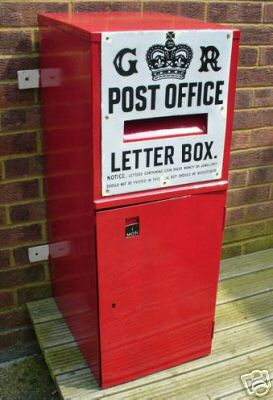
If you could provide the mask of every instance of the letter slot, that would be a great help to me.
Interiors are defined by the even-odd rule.
[[[167,117],[152,118],[148,119],[130,120],[124,121],[124,142],[130,142],[148,140],[167,138],[196,135],[207,134],[207,114],[196,114],[194,115],[187,115]]]

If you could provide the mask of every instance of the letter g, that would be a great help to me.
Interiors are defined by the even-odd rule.
[[[130,60],[128,61],[129,67],[130,68],[124,69],[123,64],[123,59],[126,54],[131,54],[135,56],[136,54],[136,49],[133,49],[125,48],[119,51],[114,59],[113,63],[117,72],[122,76],[129,76],[135,73],[138,73],[136,66],[137,62],[137,60]]]

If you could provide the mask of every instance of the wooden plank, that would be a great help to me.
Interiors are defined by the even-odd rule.
[[[56,376],[56,381],[62,392],[63,398],[67,400],[71,395],[73,399],[84,394],[89,390],[93,397],[89,397],[95,399],[111,395],[143,386],[144,385],[168,379],[174,376],[182,375],[192,371],[196,371],[202,368],[215,364],[219,365],[228,360],[241,355],[247,354],[258,349],[262,349],[273,344],[272,330],[273,332],[273,317],[262,321],[257,321],[229,330],[228,333],[224,332],[217,333],[213,341],[213,347],[211,356],[201,358],[163,371],[116,387],[100,391],[95,381],[88,368],[73,373]]]
[[[238,276],[245,274],[254,272],[273,267],[273,249],[268,249],[266,250],[257,252],[246,255],[239,256],[227,259],[221,261],[221,265],[220,280],[229,279],[227,278]]]
[[[232,301],[249,296],[252,296],[258,294],[263,293],[269,290],[273,290],[273,268],[269,268],[271,269],[267,269],[253,273],[235,277],[225,280],[219,282],[217,297],[217,305]]]
[[[261,295],[247,298],[238,301],[225,304],[217,307],[216,314],[216,318],[215,333],[223,331],[224,339],[227,335],[226,331],[228,330],[228,339],[224,344],[229,347],[229,340],[232,345],[233,334],[237,341],[237,337],[234,332],[229,329],[239,327],[243,322],[242,330],[245,326],[249,326],[245,323],[257,320],[258,327],[261,324],[260,319],[273,315],[273,292],[269,292]],[[53,375],[57,375],[61,373],[73,371],[73,362],[78,368],[82,368],[85,366],[85,362],[80,352],[74,349],[75,344],[73,343],[70,345],[64,344],[45,351],[45,357],[50,366]],[[200,359],[200,365],[206,365],[208,358]],[[238,338],[238,343],[241,347],[242,338]],[[71,352],[69,360],[67,358],[67,353]],[[187,368],[191,366],[191,363],[186,363]],[[254,337],[255,335],[255,331],[249,336]],[[38,335],[38,339],[43,349],[42,344]],[[220,354],[225,354],[223,348]],[[262,324],[266,324],[265,320],[263,320]],[[247,340],[243,343],[249,343]]]
[[[191,372],[187,374],[172,377],[166,380],[165,379],[159,382],[155,382],[127,391],[120,393],[116,393],[112,396],[106,396],[116,400],[121,400],[123,399],[130,400],[156,399],[165,400],[189,398],[192,400],[209,399],[221,399],[225,396],[234,392],[242,389],[242,384],[239,377],[250,370],[259,369],[264,366],[270,366],[271,370],[273,365],[273,345],[264,349],[231,359],[220,365],[216,364],[203,369]],[[95,397],[85,396],[82,400],[91,399]],[[270,376],[273,377],[272,371]]]
[[[216,332],[229,329],[229,328],[267,317],[273,315],[273,292],[269,292],[246,298],[236,301],[217,306],[216,310],[215,331]]]
[[[47,298],[49,299],[45,299],[28,303],[27,302],[27,306],[32,322],[35,324],[58,319],[63,318],[63,317],[56,304],[54,298]]]
[[[255,369],[259,369],[268,367],[272,372],[273,362],[273,344],[261,350],[254,351],[228,360],[220,364],[216,363],[200,369],[164,377],[162,376],[155,380],[153,374],[146,378],[104,390],[89,389],[87,382],[87,371],[81,371],[81,375],[75,373],[73,378],[70,374],[67,380],[58,381],[63,391],[65,400],[92,400],[104,398],[108,398],[118,400],[124,399],[129,400],[157,400],[185,399],[189,398],[192,400],[210,399],[219,400],[231,395],[235,392],[241,392],[243,388],[240,378],[241,375]],[[79,375],[79,381],[76,379]]]
[[[36,334],[39,339],[40,346],[44,349],[47,349],[54,346],[65,344],[69,343],[74,342],[74,338],[67,325],[63,317],[62,319],[55,320],[37,324],[35,326],[35,330]]]
[[[251,400],[251,398],[255,400],[255,399],[259,398],[254,396],[251,397],[247,396],[246,388],[241,391],[239,391],[230,395],[225,396],[214,400]],[[271,378],[271,389],[265,397],[264,396],[265,400],[272,400],[273,398],[273,391],[272,386],[273,388],[273,382]]]
[[[85,360],[76,343],[77,342],[72,342],[74,343],[65,344],[47,349],[42,349],[45,358],[48,365],[53,376],[64,373],[71,372],[75,370],[88,367]]]

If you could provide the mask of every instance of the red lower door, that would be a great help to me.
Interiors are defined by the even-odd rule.
[[[102,387],[107,387],[149,374],[210,353],[218,276],[225,200],[225,192],[208,193],[103,211],[97,213],[97,242],[100,336]]]

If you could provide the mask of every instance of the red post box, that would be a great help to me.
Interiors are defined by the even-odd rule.
[[[108,387],[209,354],[211,349],[222,234],[224,223],[239,37],[239,30],[186,18],[155,13],[84,13],[75,15],[59,14],[40,15],[41,39],[41,75],[50,257],[54,294],[67,322],[99,384],[103,387]]]

